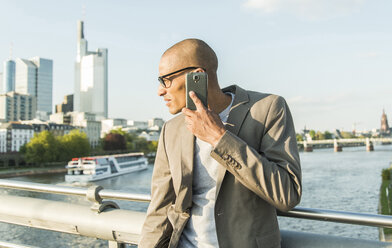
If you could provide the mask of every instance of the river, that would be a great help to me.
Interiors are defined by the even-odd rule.
[[[343,148],[343,152],[336,153],[331,149],[320,149],[310,153],[300,153],[303,177],[303,197],[299,206],[303,207],[328,209],[377,214],[379,190],[381,181],[381,170],[388,167],[392,157],[392,145],[385,146],[375,146],[375,152],[366,152],[364,147]],[[17,226],[9,224],[0,223],[0,241],[6,241],[14,243],[42,247],[107,247],[107,241],[100,240],[55,232]],[[378,240],[378,229],[374,227],[367,227],[354,225],[295,219],[279,217],[279,221],[281,229],[316,233],[373,240]],[[85,185],[74,185],[86,187],[96,184],[108,189],[115,189],[137,193],[150,194],[150,183],[153,166],[149,166],[147,170]],[[33,192],[24,192],[7,189],[0,189],[0,194],[10,194],[65,201],[86,205],[90,205],[83,197],[55,195]],[[16,180],[49,184],[68,185],[64,181],[64,174],[44,175],[12,178]],[[146,211],[147,203],[140,203],[121,201],[116,201],[122,209],[130,209],[140,211]]]

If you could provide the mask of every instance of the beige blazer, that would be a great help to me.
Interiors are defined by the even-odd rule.
[[[277,210],[288,211],[300,202],[302,189],[301,184],[301,171],[294,127],[292,119],[288,106],[283,98],[275,95],[246,91],[237,86],[231,86],[222,90],[235,93],[235,97],[226,126],[227,131],[213,150],[210,155],[222,165],[219,169],[217,183],[217,198],[215,208],[215,218],[218,241],[220,247],[280,247],[280,236],[277,218]],[[166,123],[161,132],[152,179],[151,202],[148,209],[140,240],[139,247],[177,247],[178,241],[191,212],[192,204],[192,178],[194,146],[194,136],[189,132],[184,124],[184,116],[180,114]]]

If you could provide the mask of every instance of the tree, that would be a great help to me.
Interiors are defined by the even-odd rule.
[[[350,132],[347,132],[341,131],[341,134],[342,138],[346,139],[355,138],[355,135]]]
[[[90,145],[86,134],[81,132],[78,130],[72,130],[69,134],[62,136],[55,137],[52,133],[48,131],[44,131],[38,134],[35,134],[33,138],[26,144],[22,148],[20,152],[24,154],[27,162],[32,163],[38,164],[47,162],[64,161],[68,161],[74,157],[80,157],[88,155],[90,151]]]
[[[136,137],[136,139],[134,141],[134,151],[139,151],[145,153],[143,154],[148,154],[150,152],[149,149],[149,142],[143,137]]]
[[[86,133],[80,131],[76,129],[72,130],[69,134],[62,136],[58,137],[60,145],[61,150],[60,148],[61,153],[59,154],[60,158],[60,161],[68,161],[72,159],[74,157],[80,157],[87,156],[90,152],[90,145]]]
[[[125,137],[126,141],[126,145],[127,149],[131,151],[135,151],[136,143],[135,145],[137,138],[138,138],[136,134],[132,133],[126,133]]]
[[[157,150],[158,145],[158,141],[150,141],[148,147],[149,153],[155,153]]]
[[[316,132],[314,130],[310,130],[309,133],[309,134],[313,141],[315,138]]]
[[[50,131],[44,131],[36,135],[26,144],[25,148],[22,149],[25,153],[26,162],[39,164],[40,163],[57,161],[59,153],[59,142]]]
[[[332,133],[328,132],[330,131],[325,131],[324,134],[325,139],[332,139]]]
[[[315,139],[318,140],[324,140],[325,138],[324,134],[320,131],[317,131],[316,135],[315,133]]]
[[[296,140],[299,141],[303,141],[303,136],[300,134],[296,134]]]
[[[127,133],[124,131],[123,131],[121,127],[120,128],[111,130],[110,133],[117,134],[119,134],[125,137]]]
[[[118,133],[110,133],[106,135],[103,142],[103,149],[106,150],[125,150],[126,148],[126,141],[124,136]]]

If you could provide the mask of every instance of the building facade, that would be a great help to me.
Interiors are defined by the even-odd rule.
[[[69,95],[64,96],[64,100],[62,104],[60,104],[56,105],[55,112],[56,113],[64,113],[73,112],[73,94]]]
[[[143,131],[138,137],[144,138],[148,141],[156,141],[156,143],[159,139],[160,133],[156,131],[153,131],[149,132]]]
[[[46,122],[35,119],[36,120],[21,121],[21,124],[30,125],[33,129],[34,133],[40,134],[43,131],[48,131],[52,133],[53,135],[58,136],[63,136],[70,133],[70,131],[77,128],[68,124],[60,124],[52,122]]]
[[[15,123],[8,123],[6,124],[2,124],[0,127],[0,153],[20,152],[19,151],[21,146],[29,142],[32,137],[33,139],[34,133],[34,131],[32,127],[33,126]]]
[[[37,112],[40,112],[39,115],[48,115],[52,113],[53,81],[53,61],[48,59],[44,59],[39,57],[34,57],[28,60],[17,58],[15,61],[16,65],[15,76],[15,91],[19,93],[32,95],[36,97]]]
[[[34,96],[12,92],[8,92],[0,95],[0,121],[5,122],[25,120],[30,120],[35,118],[36,114],[36,99]]]
[[[3,86],[3,73],[0,72],[0,94],[3,94],[4,93]]]
[[[69,124],[78,128],[82,131],[85,132],[89,140],[91,147],[95,147],[99,145],[101,129],[101,122],[95,120],[96,116],[92,113],[80,112],[69,112],[67,113],[55,113],[50,116],[50,121],[60,124]]]
[[[15,63],[13,60],[9,59],[5,61],[4,60],[3,67],[3,88],[1,89],[1,93],[5,93],[10,92],[15,90]]]
[[[75,78],[74,101],[74,111],[79,112],[87,112],[95,114],[98,121],[108,117],[108,50],[104,48],[99,48],[96,52],[88,51],[88,43],[84,36],[84,24],[82,21],[78,21],[77,28],[77,55],[75,65]]]
[[[159,130],[163,127],[164,123],[165,123],[163,119],[159,118],[155,118],[148,120],[148,128],[151,130]]]
[[[140,130],[144,130],[148,129],[148,121],[140,121],[128,120],[127,123],[128,129],[134,131]]]

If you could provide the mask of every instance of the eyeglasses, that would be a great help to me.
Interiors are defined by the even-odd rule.
[[[187,67],[170,73],[162,76],[158,77],[158,81],[159,81],[163,88],[169,88],[171,85],[172,84],[171,80],[169,80],[167,79],[166,78],[167,77],[180,72],[187,70],[200,68],[202,67],[196,67],[192,66],[194,67]],[[206,71],[203,67],[202,69],[205,71]],[[165,83],[165,79],[167,80],[166,81]]]

